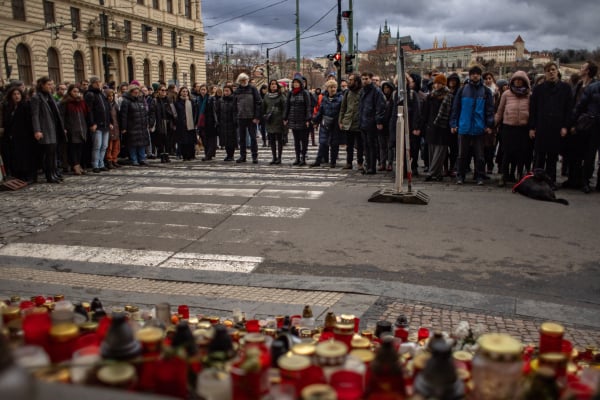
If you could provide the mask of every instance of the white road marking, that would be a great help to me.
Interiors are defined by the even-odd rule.
[[[193,253],[165,251],[125,249],[87,246],[76,246],[30,243],[10,243],[0,249],[0,256],[8,256],[84,262],[92,262],[112,264],[121,264],[168,268],[173,268],[250,273],[263,261],[262,257]]]
[[[141,237],[154,237],[168,239],[174,239],[193,240],[203,233],[213,228],[209,227],[192,225],[160,223],[140,221],[106,221],[82,219],[77,221],[74,228],[65,228],[63,232],[74,234],[116,235],[122,235],[124,231],[129,235]]]
[[[155,187],[151,186],[134,189],[133,193],[171,195],[180,195],[184,196],[191,195],[216,196],[229,197],[259,197],[272,198],[295,199],[307,199],[312,200],[320,198],[323,194],[323,191],[297,190],[271,189],[249,189],[227,188],[198,188],[176,187]]]
[[[178,202],[142,201],[111,201],[100,206],[99,209],[103,209],[108,210],[112,209],[127,210],[150,211],[187,212],[206,214],[229,214],[239,216],[250,216],[276,218],[301,218],[310,208],[294,207],[264,206],[231,205],[204,203]]]

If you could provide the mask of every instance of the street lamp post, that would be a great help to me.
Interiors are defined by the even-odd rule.
[[[103,57],[104,79],[105,83],[108,83],[109,77],[109,67],[107,50],[108,44],[107,45],[108,37],[108,21],[106,12],[103,9],[102,13],[101,32],[104,40]],[[105,0],[99,0],[99,5],[105,7]]]

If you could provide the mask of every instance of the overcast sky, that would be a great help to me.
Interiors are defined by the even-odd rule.
[[[358,49],[364,51],[374,48],[379,30],[387,21],[394,38],[399,27],[400,36],[410,35],[422,49],[431,48],[434,38],[438,38],[440,46],[445,37],[449,46],[476,44],[487,46],[511,44],[518,35],[522,36],[529,51],[541,50],[586,48],[592,50],[600,46],[600,0],[594,0],[498,0],[494,1],[474,0],[430,0],[422,2],[413,0],[354,0],[354,31],[358,33]],[[284,41],[295,39],[295,0],[203,0],[202,5],[204,29],[207,34],[207,51],[224,51],[224,43],[248,44]],[[300,0],[300,30],[305,32],[302,37],[312,36],[334,29],[336,25],[337,0]],[[316,57],[335,52],[336,46],[333,32],[303,40],[301,42],[301,56]],[[290,58],[295,56],[295,40],[281,47]],[[264,56],[267,47],[274,47],[278,44],[267,44],[260,46],[243,46],[248,49],[259,49]],[[348,9],[348,0],[342,0],[342,10]],[[344,35],[347,31],[346,21],[342,21]],[[324,16],[322,20],[311,28],[307,29]],[[243,47],[235,45],[234,52]]]

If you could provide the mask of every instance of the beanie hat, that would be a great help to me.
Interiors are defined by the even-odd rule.
[[[482,69],[478,66],[474,66],[469,69],[469,75],[476,74],[481,75],[482,73]]]
[[[296,73],[295,75],[294,73],[293,80],[297,80],[301,82],[302,83],[304,78],[303,77],[300,73]]]
[[[155,92],[158,91],[159,87],[160,87],[160,83],[156,82],[153,82],[155,83],[151,83],[153,84],[151,85],[153,89]]]
[[[434,83],[442,84],[442,85],[446,86],[447,82],[447,78],[442,74],[438,74],[440,75],[436,75],[434,79]]]
[[[508,85],[508,81],[505,79],[499,79],[496,83],[496,85],[500,88],[504,86],[506,86]]]
[[[139,87],[140,85],[139,81],[135,80],[132,80],[130,83],[130,85],[137,86]]]

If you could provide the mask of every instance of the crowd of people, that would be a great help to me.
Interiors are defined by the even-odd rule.
[[[415,73],[405,74],[406,91],[396,89],[399,82],[382,81],[370,72],[349,74],[339,87],[335,75],[330,75],[323,88],[309,89],[307,80],[298,72],[287,88],[274,79],[258,88],[246,73],[239,74],[236,81],[217,86],[195,83],[191,88],[155,83],[146,87],[136,81],[108,86],[98,76],[76,84],[56,84],[46,76],[38,79],[36,87],[29,89],[17,80],[4,87],[0,125],[0,149],[7,175],[29,182],[37,181],[38,170],[42,169],[48,183],[61,183],[65,172],[76,175],[101,172],[120,167],[126,158],[132,166],[147,166],[147,158],[160,158],[161,162],[170,162],[173,157],[186,161],[195,159],[199,147],[203,150],[202,162],[216,159],[217,150],[225,150],[224,162],[246,163],[249,150],[252,163],[259,162],[259,141],[271,150],[271,165],[281,165],[282,150],[291,131],[295,156],[293,166],[307,166],[309,143],[318,148],[309,167],[338,166],[340,145],[345,144],[346,153],[342,168],[353,169],[355,154],[357,169],[367,175],[393,170],[396,143],[397,107],[406,102],[410,157],[405,166],[417,177],[421,168],[427,181],[441,181],[448,177],[462,185],[472,170],[475,183],[483,186],[497,167],[499,187],[516,181],[535,168],[544,169],[556,187],[558,158],[562,157],[561,174],[568,177],[561,186],[590,192],[600,141],[600,82],[596,81],[598,66],[590,60],[582,65],[579,76],[568,83],[562,81],[557,63],[549,62],[544,68],[544,75],[534,80],[523,71],[516,71],[509,80],[496,80],[493,74],[474,65],[464,81],[455,73],[447,75],[431,71],[425,78]]]

